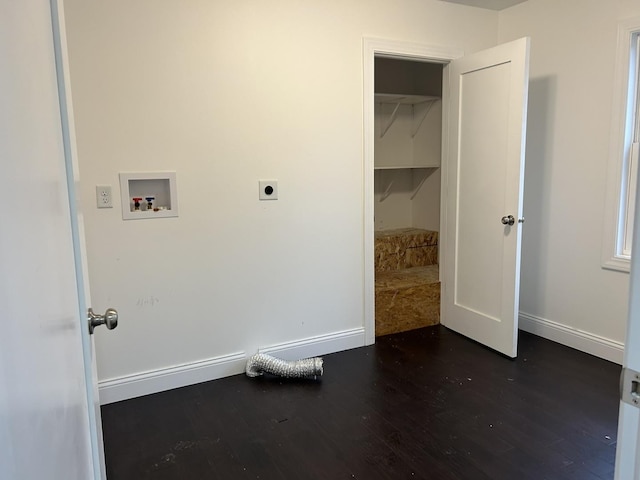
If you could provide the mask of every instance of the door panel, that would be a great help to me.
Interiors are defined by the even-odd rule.
[[[502,216],[511,215],[516,219],[522,217],[522,193],[524,169],[524,136],[526,115],[529,39],[522,39],[453,61],[449,66],[450,96],[449,136],[443,167],[444,184],[446,189],[441,248],[441,267],[443,271],[442,324],[512,357],[516,356],[521,226],[517,222],[512,226],[501,224]]]
[[[504,183],[506,175],[506,163],[505,158],[506,131],[502,127],[508,120],[508,98],[503,95],[493,98],[484,93],[493,88],[502,91],[508,90],[509,64],[504,64],[493,68],[483,69],[464,74],[461,79],[460,141],[458,199],[458,240],[456,248],[456,282],[454,286],[455,304],[499,321],[501,310],[501,291],[495,287],[502,273],[503,233],[500,228],[482,228],[486,225],[495,224],[495,212],[505,211],[504,197],[484,194],[492,191],[496,182]],[[492,122],[481,121],[485,115],[496,120]]]
[[[2,161],[0,180],[0,304],[2,311],[2,331],[0,338],[0,478],[13,479],[87,480],[100,477],[95,475],[91,437],[91,400],[88,395],[83,347],[88,335],[81,304],[82,291],[76,271],[73,221],[67,178],[69,136],[63,133],[65,123],[58,87],[54,38],[51,26],[56,24],[57,3],[44,0],[27,0],[18,2],[4,2],[0,22],[0,155]]]

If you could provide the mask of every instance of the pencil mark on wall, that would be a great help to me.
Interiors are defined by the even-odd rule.
[[[150,307],[154,307],[155,305],[160,303],[160,300],[156,297],[152,295],[151,296],[145,297],[139,297],[137,301],[136,302],[136,306],[140,308]]]

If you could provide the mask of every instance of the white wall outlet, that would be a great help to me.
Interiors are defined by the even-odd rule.
[[[277,180],[259,180],[259,200],[278,200],[278,184]]]
[[[113,208],[112,187],[108,185],[103,185],[101,186],[96,186],[96,194],[97,208]]]

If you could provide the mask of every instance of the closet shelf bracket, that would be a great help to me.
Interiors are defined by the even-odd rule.
[[[427,115],[437,99],[432,99],[422,103],[418,103],[413,105],[413,127],[411,136],[413,139],[418,132]],[[416,119],[416,110],[420,110],[418,117]]]
[[[381,195],[379,201],[380,203],[387,199],[389,197],[391,188],[392,188],[394,182],[394,178],[392,177],[389,181],[384,192]]]
[[[412,193],[410,197],[410,201],[414,199],[418,192],[432,172],[428,172],[428,174],[426,171],[422,172],[420,180],[417,186],[415,186]],[[415,172],[414,170],[414,174],[415,176]]]
[[[380,138],[384,137],[384,136],[397,118],[398,111],[401,104],[401,102],[398,102],[395,106],[395,107],[391,114],[387,120],[380,134]]]

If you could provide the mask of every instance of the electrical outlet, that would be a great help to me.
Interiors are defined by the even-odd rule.
[[[101,186],[96,186],[96,194],[97,208],[112,208],[113,206],[112,190],[111,186],[107,185],[103,185]]]
[[[259,180],[259,200],[278,200],[278,184],[277,180]]]

